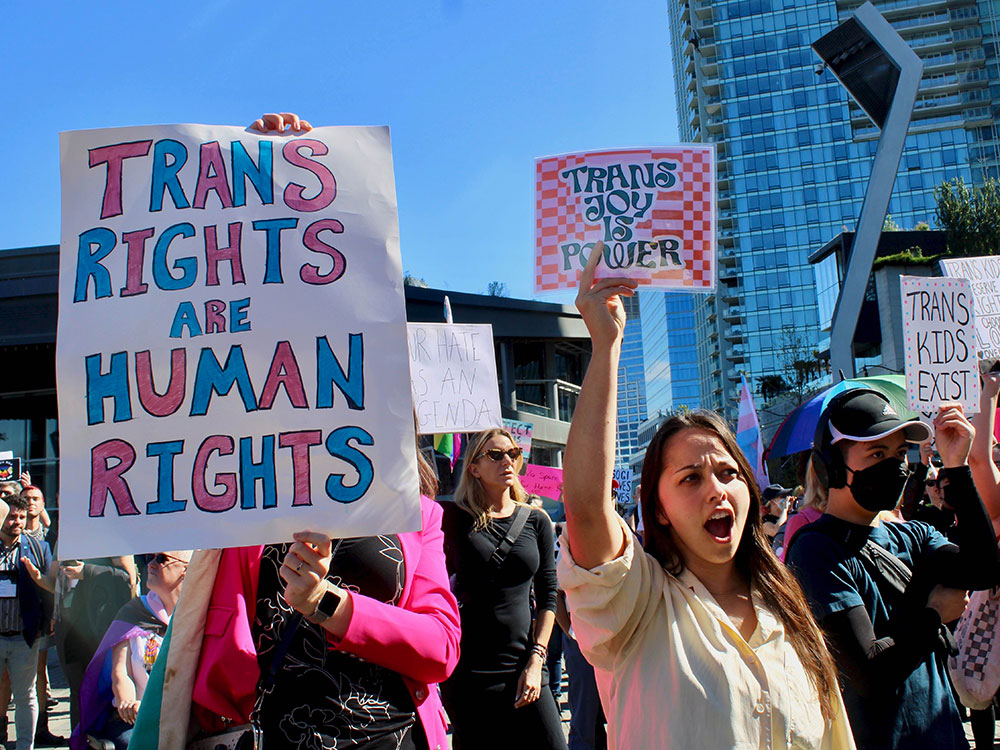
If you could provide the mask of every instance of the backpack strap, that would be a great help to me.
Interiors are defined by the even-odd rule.
[[[521,534],[525,526],[531,511],[529,507],[522,505],[518,505],[515,510],[511,525],[504,537],[497,544],[491,556],[490,560],[493,564],[495,568],[499,568]]]

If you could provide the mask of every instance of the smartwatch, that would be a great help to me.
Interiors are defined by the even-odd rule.
[[[306,615],[305,619],[312,624],[321,625],[332,617],[345,595],[344,593],[332,588],[328,584],[327,589],[319,601],[315,610],[311,615]]]

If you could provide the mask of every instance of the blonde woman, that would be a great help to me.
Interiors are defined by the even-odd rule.
[[[462,626],[461,656],[454,674],[442,687],[443,698],[453,725],[455,750],[484,750],[515,747],[519,750],[566,748],[560,718],[545,672],[547,645],[554,624],[557,592],[552,524],[544,512],[529,506],[518,478],[523,457],[509,432],[493,428],[476,436],[467,452],[454,503],[446,503],[443,524],[446,559],[460,607]],[[533,625],[530,595],[533,584],[536,605]]]

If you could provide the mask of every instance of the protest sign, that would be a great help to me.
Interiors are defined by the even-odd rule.
[[[502,425],[496,365],[493,344],[492,325],[486,324],[409,323],[407,327],[412,395],[420,434],[430,434],[481,431]]]
[[[585,152],[536,159],[535,288],[538,292],[577,288],[579,276],[597,240],[605,241],[604,262],[598,266],[597,277],[622,276],[637,279],[640,285],[690,291],[711,291],[715,285],[715,146],[711,144],[688,144],[679,146]]]
[[[0,459],[0,482],[13,481],[18,481],[22,472],[21,465],[21,459],[17,457],[11,455]]]
[[[525,463],[530,459],[530,452],[533,429],[533,424],[509,419],[502,419],[503,427],[513,436],[516,443],[522,450],[523,454],[523,459]]]
[[[613,471],[612,483],[613,491],[613,501],[625,504],[631,503],[632,499],[633,475],[633,470],[629,467],[616,467]]]
[[[178,125],[67,132],[61,135],[62,201],[57,368],[62,499],[59,553],[63,559],[286,541],[304,527],[344,538],[416,530],[420,521],[393,168],[387,127],[318,128],[305,135],[265,136],[234,127]]]
[[[979,407],[980,387],[971,287],[969,280],[963,279],[900,276],[905,356],[905,373],[909,409],[927,414],[935,412],[941,401],[959,401],[967,414],[977,413]]]
[[[974,302],[978,355],[987,368],[1000,360],[1000,257],[994,256],[942,259],[940,263],[943,273],[948,277],[969,279]]]
[[[527,493],[558,500],[561,496],[563,479],[563,472],[561,468],[547,467],[530,464],[526,464],[525,473],[518,478]]]

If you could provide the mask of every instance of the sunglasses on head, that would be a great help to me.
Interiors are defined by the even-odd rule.
[[[506,450],[496,448],[487,450],[480,453],[476,460],[485,456],[495,463],[499,463],[505,455],[513,461],[517,461],[523,452],[520,448],[516,446]]]
[[[156,564],[162,566],[167,564],[170,562],[180,562],[186,564],[186,561],[180,559],[163,553],[159,553],[148,557],[148,564]]]

